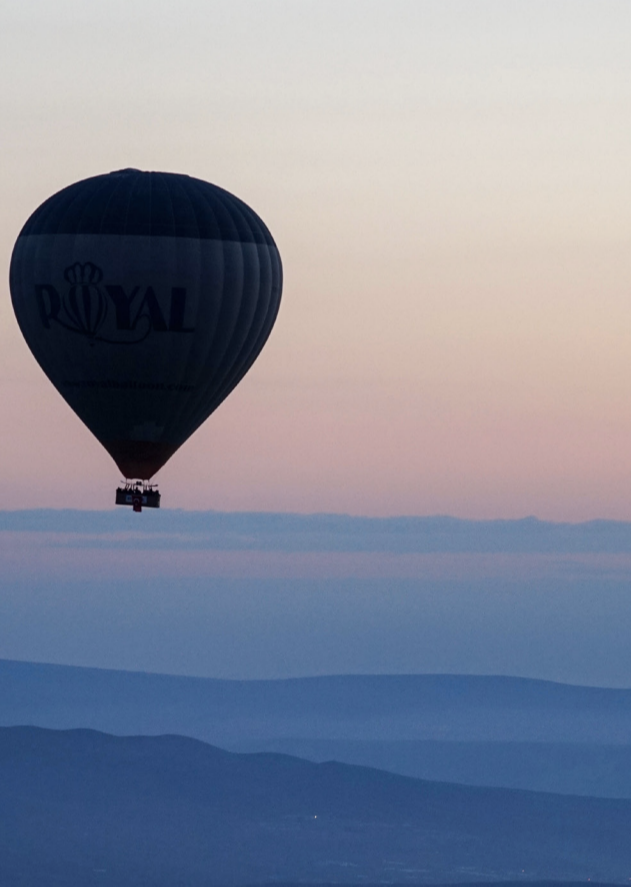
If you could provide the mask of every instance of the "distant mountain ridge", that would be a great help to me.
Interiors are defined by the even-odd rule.
[[[316,762],[335,760],[344,763],[377,768],[409,777],[458,783],[616,798],[631,798],[631,691],[580,687],[527,679],[447,675],[345,676],[271,681],[230,681],[30,663],[0,660],[0,726],[30,725],[54,729],[90,728],[120,735],[176,734],[196,738],[236,752],[274,752],[294,755]]]
[[[316,762],[335,760],[343,763],[380,769],[413,778],[478,786],[522,789],[563,794],[631,799],[631,745],[613,745],[573,742],[558,743],[542,742],[470,742],[428,740],[412,741],[346,740],[285,738],[281,739],[236,741],[226,744],[230,750],[241,752],[263,751],[288,754]]]
[[[251,681],[207,679],[0,660],[0,726],[28,724],[53,728],[87,727],[119,734],[178,733],[214,743],[273,738],[408,740],[569,742],[631,744],[631,690],[582,687],[521,678],[449,675],[358,675]]]
[[[0,883],[25,887],[138,887],[149,884],[153,887],[225,887],[274,881],[349,884],[380,882],[417,884],[442,882],[558,879],[626,881],[631,871],[631,802],[581,798],[423,782],[368,769],[333,763],[318,765],[281,755],[236,755],[178,736],[120,738],[86,730],[56,732],[34,728],[2,728],[0,738]]]

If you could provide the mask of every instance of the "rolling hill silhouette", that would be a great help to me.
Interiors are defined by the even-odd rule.
[[[238,755],[184,737],[115,737],[88,730],[60,731],[20,727],[0,729],[0,884],[78,887],[95,884],[120,887],[183,885],[205,887],[291,881],[349,884],[386,881],[405,883],[476,880],[527,879],[627,880],[631,875],[631,802],[562,796],[424,782],[370,769],[334,763],[315,764],[287,756],[270,754]]]
[[[54,728],[88,727],[120,734],[178,733],[220,745],[230,741],[300,737],[305,739],[566,742],[631,744],[631,691],[575,686],[522,678],[451,675],[354,675],[273,680],[219,680],[0,660],[0,725],[29,724]]]

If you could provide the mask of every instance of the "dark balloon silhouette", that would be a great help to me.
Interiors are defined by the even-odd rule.
[[[55,387],[112,456],[125,478],[148,481],[233,390],[255,361],[271,331],[279,308],[282,284],[281,256],[266,226],[246,204],[219,187],[188,176],[128,169],[74,183],[45,201],[26,222],[13,251],[10,276],[12,300],[18,323],[34,356]]]

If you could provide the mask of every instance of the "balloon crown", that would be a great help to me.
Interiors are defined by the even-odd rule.
[[[64,271],[64,277],[67,282],[73,285],[88,285],[95,284],[101,281],[103,277],[103,273],[101,269],[90,261],[83,264],[76,262],[72,265],[67,267]]]

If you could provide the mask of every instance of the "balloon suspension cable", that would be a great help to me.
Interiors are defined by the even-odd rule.
[[[158,487],[157,483],[151,483],[147,480],[137,479],[124,479],[116,490],[116,496],[115,503],[118,505],[124,505],[131,506],[135,512],[140,513],[144,507],[151,508],[159,508],[161,496]]]

